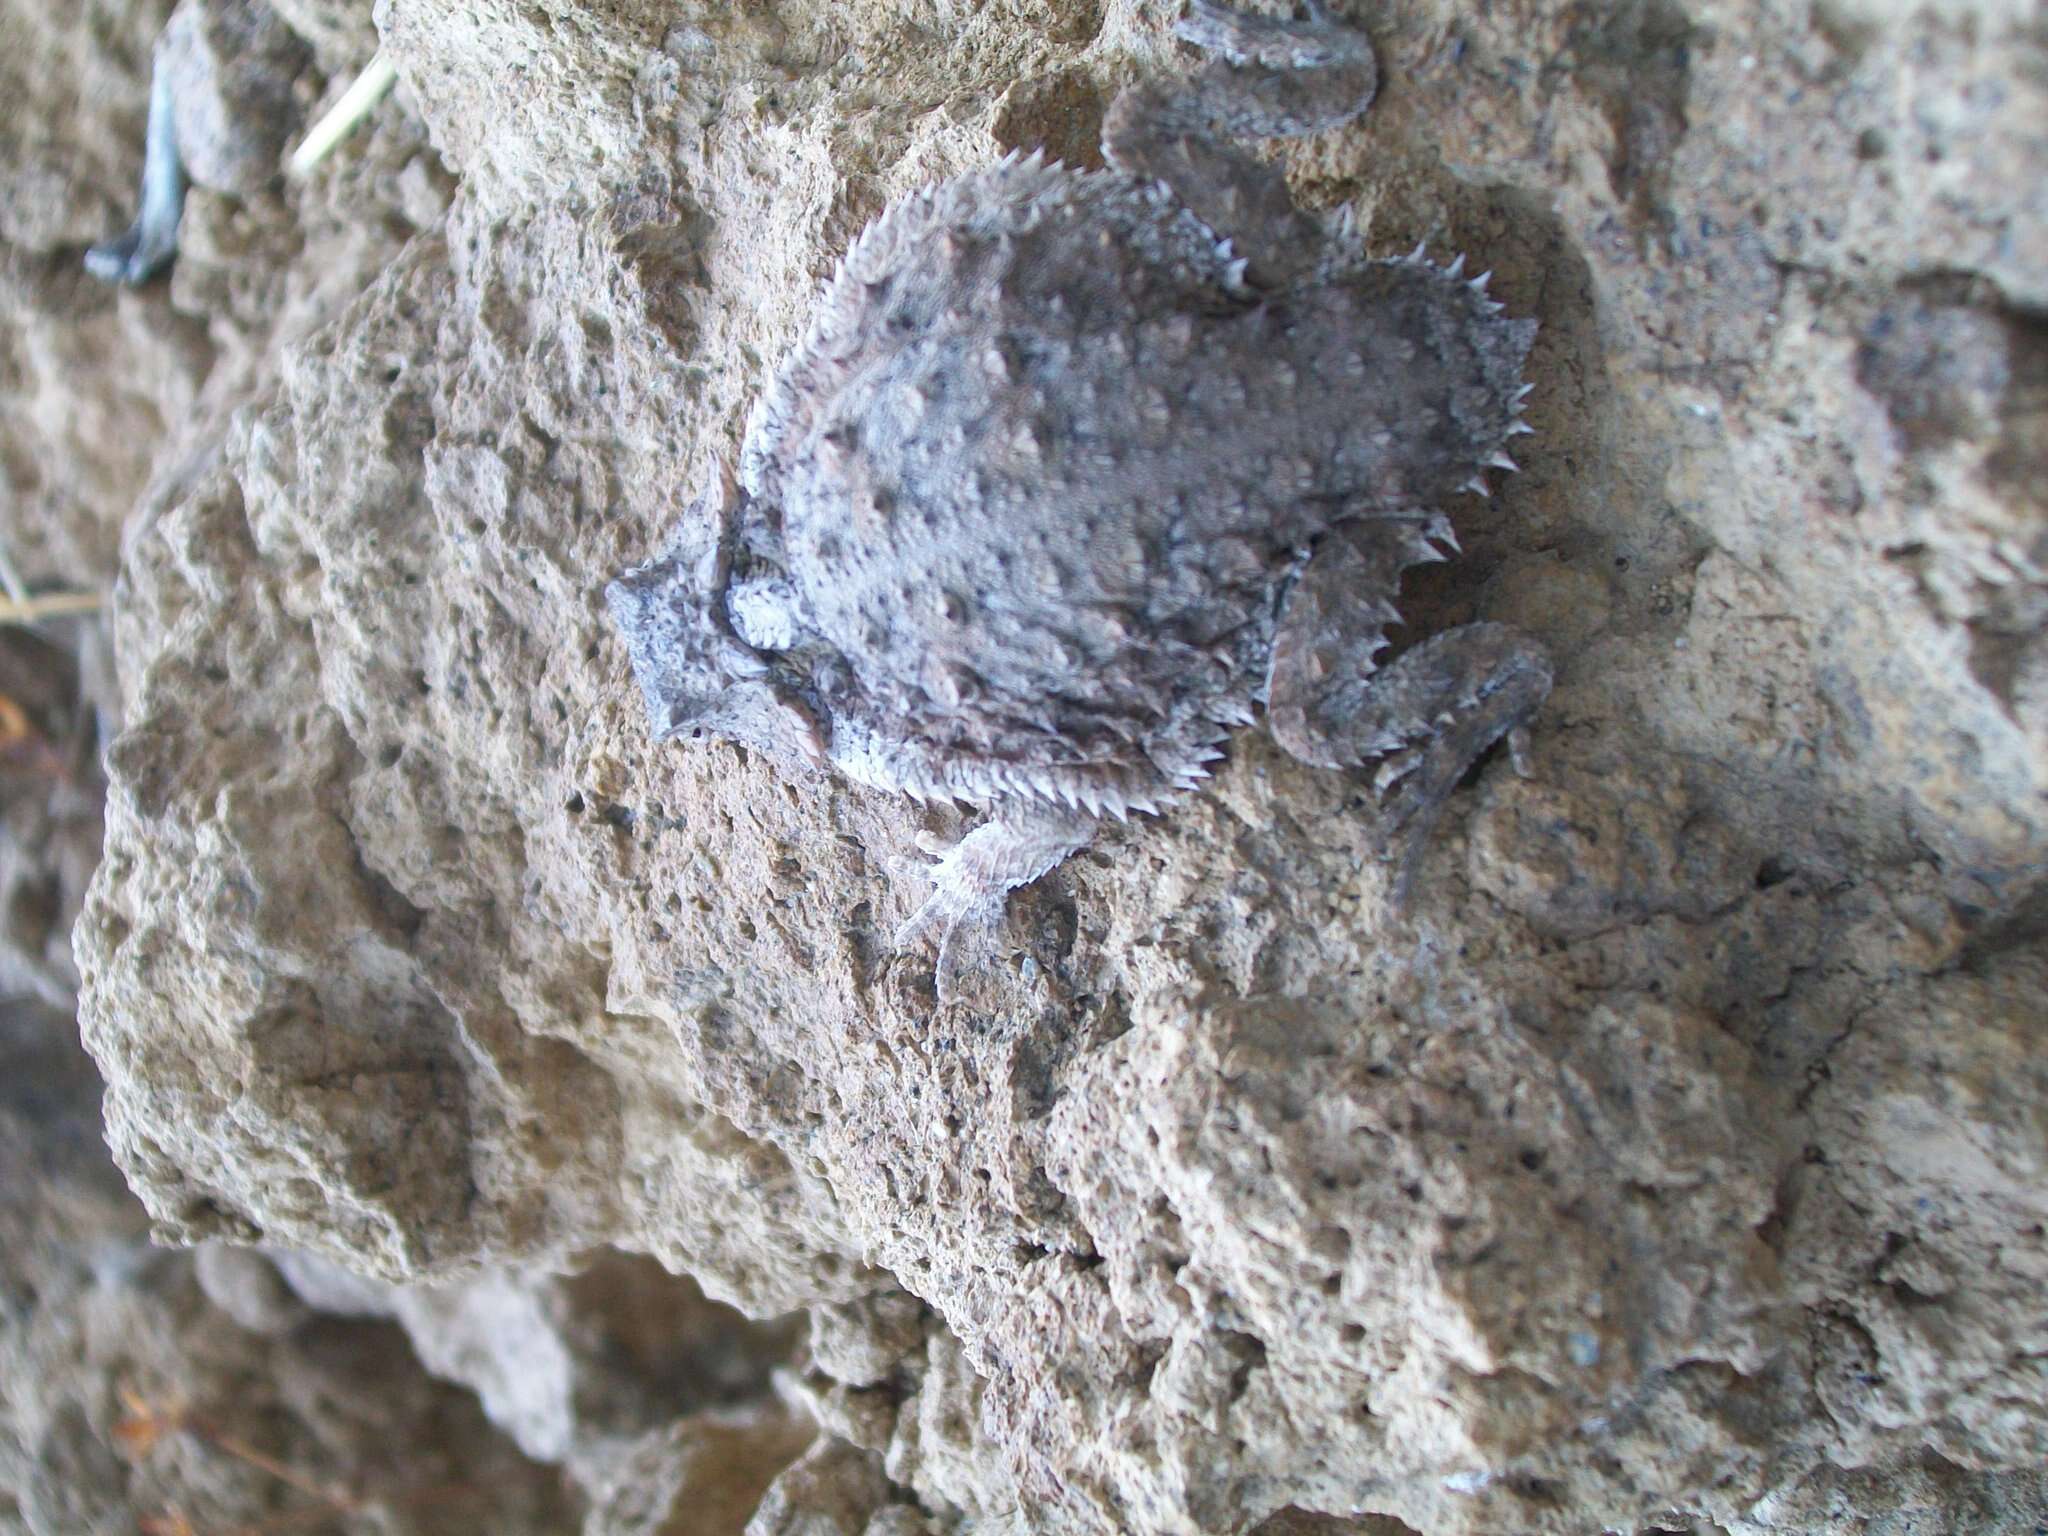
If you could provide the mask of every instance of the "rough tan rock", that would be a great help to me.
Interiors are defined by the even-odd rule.
[[[77,1038],[70,957],[64,941],[99,853],[103,784],[97,771],[97,723],[108,715],[96,658],[104,643],[96,621],[0,632],[0,1034],[0,1462],[0,1529],[32,1536],[73,1536],[76,1532],[252,1529],[266,1525],[332,1529],[345,1522],[392,1533],[446,1530],[450,1518],[508,1531],[559,1531],[575,1512],[551,1473],[519,1456],[462,1392],[429,1381],[394,1327],[320,1318],[289,1294],[267,1261],[217,1245],[188,1256],[151,1248],[146,1214],[123,1185],[102,1138],[101,1082]],[[740,1340],[722,1327],[711,1362]]]
[[[131,216],[149,91],[152,46],[170,12],[173,0],[153,0],[131,8],[102,6],[53,7],[18,4],[7,7],[7,47],[0,54],[0,88],[10,107],[0,125],[0,239],[16,249],[43,253],[62,246],[80,247],[122,227]]]
[[[0,1528],[30,1536],[68,1536],[87,1531],[250,1529],[266,1522],[335,1530],[342,1521],[394,1535],[446,1531],[452,1519],[473,1530],[556,1533],[576,1517],[551,1470],[525,1460],[486,1421],[472,1397],[423,1376],[396,1327],[299,1316],[259,1335],[210,1304],[193,1256],[152,1249],[144,1216],[107,1158],[99,1132],[99,1083],[65,1013],[11,1002],[0,1010],[0,1163],[8,1172],[0,1193]]]
[[[527,7],[384,0],[385,41],[462,188],[446,218],[300,344],[187,477],[160,485],[130,535],[119,623],[130,728],[113,751],[107,854],[77,941],[115,1151],[163,1236],[301,1246],[395,1281],[556,1262],[601,1243],[652,1254],[753,1313],[814,1309],[806,1395],[829,1432],[767,1495],[758,1528],[1229,1531],[1380,1516],[1428,1533],[1621,1529],[1680,1516],[1773,1529],[1852,1467],[1943,1457],[1933,1507],[2004,1498],[2042,1457],[2042,878],[2048,859],[2042,487],[2043,52],[2015,12],[1764,1],[1390,6],[1371,16],[1390,88],[1362,124],[1284,152],[1306,205],[1354,203],[1378,246],[1467,249],[1516,312],[1541,316],[1526,474],[1457,516],[1469,559],[1414,589],[1418,628],[1480,615],[1532,629],[1563,663],[1526,784],[1492,764],[1453,804],[1406,915],[1391,911],[1366,787],[1302,769],[1252,739],[1171,819],[1129,825],[1014,903],[1009,964],[938,1008],[928,958],[885,942],[919,897],[915,835],[956,821],[716,747],[650,749],[597,588],[652,545],[722,453],[837,252],[892,195],[1037,139],[1082,146],[1122,78],[1182,66],[1154,5]]]
[[[776,1476],[805,1449],[815,1432],[804,1419],[780,1409],[758,1408],[684,1417],[645,1435],[608,1468],[593,1493],[592,1507],[583,1527],[584,1536],[742,1536]]]
[[[787,1324],[750,1324],[649,1261],[616,1254],[599,1255],[571,1277],[489,1271],[459,1285],[394,1286],[350,1273],[310,1254],[281,1253],[274,1262],[291,1289],[308,1305],[328,1315],[390,1317],[402,1327],[427,1372],[475,1391],[487,1416],[533,1460],[567,1465],[585,1484],[617,1477],[606,1465],[623,1443],[688,1422],[699,1411],[765,1397],[769,1370],[787,1356],[794,1329]],[[788,1430],[767,1434],[770,1447],[787,1443]]]
[[[175,9],[156,48],[155,67],[177,82],[174,110],[179,158],[192,184],[244,198],[280,176],[285,146],[298,128],[294,87],[308,65],[306,46],[269,5],[233,0],[229,3],[187,3]]]
[[[179,261],[169,280],[138,291],[117,290],[85,277],[83,247],[124,229],[135,212],[152,49],[169,7],[49,6],[11,0],[0,9],[8,45],[0,59],[0,90],[12,105],[0,130],[0,385],[9,406],[0,416],[0,536],[29,584],[101,589],[114,578],[123,530],[152,481],[175,481],[217,448],[225,415],[271,383],[278,343],[321,324],[389,258],[415,226],[442,221],[449,181],[400,93],[303,186],[278,183],[274,139],[269,171],[213,167],[248,193],[238,200],[194,188],[186,203]],[[359,0],[319,0],[309,7],[347,16],[368,36],[368,7]],[[291,83],[299,101],[316,100],[321,78],[309,69]],[[188,21],[184,45],[234,49],[234,41],[208,40]],[[271,22],[260,29],[274,52],[293,51]],[[352,48],[334,53],[329,67],[360,66]],[[233,140],[233,126],[216,123],[198,136]]]
[[[1899,1464],[1851,1469],[1826,1467],[1795,1487],[1772,1494],[1758,1504],[1747,1519],[1730,1524],[1728,1536],[1762,1536],[1766,1533],[1797,1532],[1804,1536],[1937,1536],[1966,1531],[1976,1536],[2032,1536],[2048,1516],[2048,1481],[2039,1469],[1973,1476],[1929,1454]]]

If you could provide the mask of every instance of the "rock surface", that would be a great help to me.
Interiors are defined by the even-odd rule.
[[[292,1291],[307,1305],[329,1315],[390,1317],[402,1327],[428,1372],[474,1390],[488,1416],[532,1459],[567,1464],[586,1486],[615,1476],[606,1465],[631,1441],[693,1422],[693,1415],[766,1397],[768,1372],[784,1360],[793,1341],[790,1323],[749,1325],[647,1260],[606,1254],[569,1277],[489,1272],[452,1286],[395,1286],[358,1276],[308,1254],[279,1254],[274,1262]],[[803,1427],[784,1412],[769,1421],[771,1444],[782,1444]]]
[[[381,0],[377,23],[405,84],[399,105],[310,191],[204,205],[169,292],[75,299],[65,264],[117,221],[62,207],[8,216],[4,466],[38,570],[85,580],[126,540],[117,618],[126,730],[111,750],[106,853],[75,940],[112,1147],[163,1238],[268,1243],[401,1283],[555,1267],[604,1244],[651,1255],[757,1316],[810,1311],[809,1362],[794,1383],[826,1434],[768,1486],[755,1531],[1575,1532],[1711,1521],[1731,1530],[1913,1530],[1901,1508],[2018,1532],[2042,1517],[2048,891],[2048,347],[2048,104],[2041,33],[2016,7],[1747,0],[1352,5],[1379,42],[1388,90],[1360,124],[1276,151],[1308,208],[1354,207],[1377,249],[1462,249],[1539,335],[1523,476],[1455,514],[1468,559],[1409,586],[1418,630],[1480,616],[1526,627],[1562,662],[1528,783],[1489,763],[1451,806],[1406,915],[1391,911],[1366,789],[1241,738],[1210,789],[1161,822],[1136,821],[1013,903],[1009,964],[939,1008],[929,959],[884,940],[920,897],[916,835],[958,822],[830,779],[786,778],[730,747],[651,749],[598,589],[652,545],[722,455],[839,251],[904,189],[1043,142],[1083,162],[1118,83],[1185,65],[1162,7],[1128,0],[581,7]],[[803,1435],[761,1409],[744,1429],[647,1430],[648,1473],[606,1494],[624,1529],[660,1529],[704,1444],[738,1434],[761,1487]],[[95,61],[137,111],[135,52]],[[47,174],[18,138],[3,144],[11,187]]]
[[[421,1372],[397,1327],[318,1316],[245,1272],[268,1267],[242,1252],[169,1253],[149,1245],[147,1215],[124,1186],[101,1137],[101,1081],[79,1043],[64,984],[68,956],[53,955],[48,930],[69,925],[98,852],[100,784],[92,765],[93,713],[65,644],[0,632],[0,698],[8,733],[0,752],[0,869],[9,921],[0,938],[0,972],[11,995],[0,1003],[0,1406],[0,1530],[32,1536],[271,1529],[428,1533],[451,1528],[558,1533],[574,1518],[574,1504],[551,1470],[524,1458],[488,1424],[474,1398]],[[235,1306],[214,1304],[232,1288]]]

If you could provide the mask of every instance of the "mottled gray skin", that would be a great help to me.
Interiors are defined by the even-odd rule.
[[[277,174],[283,148],[296,120],[291,86],[310,56],[305,46],[262,0],[181,0],[155,47],[138,219],[120,238],[91,247],[84,260],[88,273],[102,280],[135,286],[147,282],[174,259],[188,181],[230,195],[247,196]]]
[[[939,859],[935,891],[902,936],[1000,912],[1002,897],[1088,844],[1102,818],[1155,809],[1193,786],[1262,703],[1277,740],[1307,761],[1338,767],[1385,758],[1379,780],[1412,857],[1444,799],[1480,752],[1520,727],[1550,687],[1543,653],[1498,624],[1450,630],[1376,670],[1403,569],[1455,546],[1437,504],[1507,458],[1534,322],[1506,320],[1476,282],[1421,258],[1369,262],[1292,207],[1279,176],[1229,144],[1230,136],[1308,133],[1363,112],[1376,86],[1370,44],[1317,9],[1306,22],[1259,19],[1199,2],[1179,30],[1222,57],[1191,82],[1126,91],[1107,114],[1104,174],[1013,158],[897,203],[859,238],[755,414],[742,455],[743,497],[728,477],[685,516],[668,552],[607,589],[659,736],[729,737],[783,759],[821,760],[864,784],[987,807],[991,818]]]

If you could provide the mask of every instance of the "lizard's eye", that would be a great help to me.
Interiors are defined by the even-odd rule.
[[[690,735],[692,740],[701,740],[704,735],[704,731],[702,727],[692,728]]]

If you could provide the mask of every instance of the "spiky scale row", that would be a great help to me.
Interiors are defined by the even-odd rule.
[[[1482,301],[1485,314],[1495,316],[1505,313],[1505,306],[1488,298],[1488,286],[1493,275],[1491,268],[1468,280],[1461,279],[1467,257],[1460,252],[1440,267],[1428,261],[1426,242],[1418,242],[1417,246],[1400,260],[1407,265],[1421,267],[1454,281],[1463,280],[1467,290]],[[1484,466],[1514,472],[1520,468],[1504,450],[1497,450],[1485,457]],[[1489,500],[1491,492],[1482,474],[1475,474],[1456,488]],[[1504,437],[1532,434],[1534,429],[1517,413],[1504,429]],[[1518,408],[1533,389],[1533,384],[1522,382],[1516,388],[1512,403]]]

